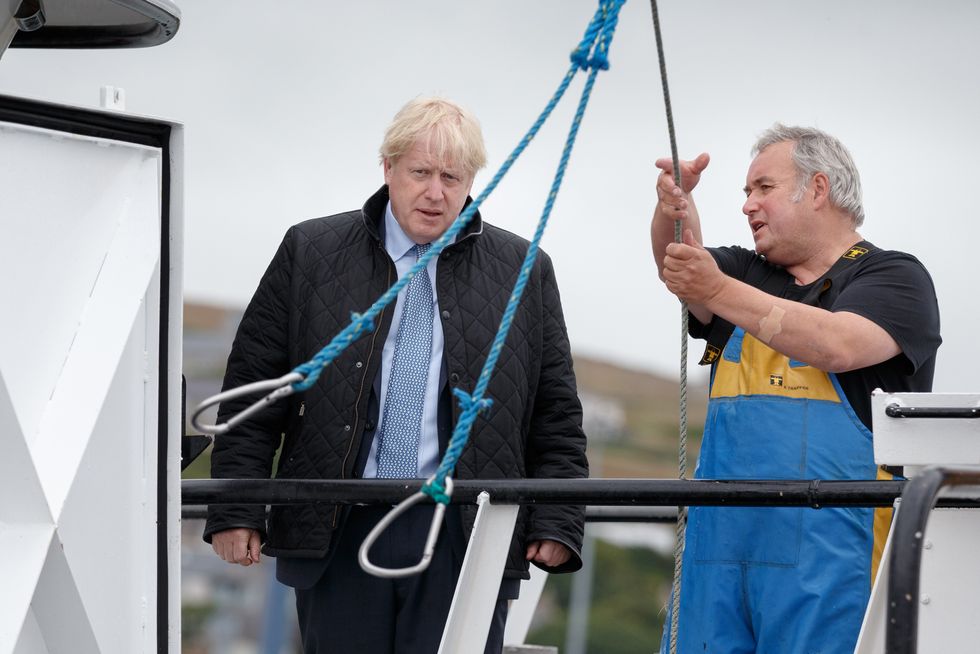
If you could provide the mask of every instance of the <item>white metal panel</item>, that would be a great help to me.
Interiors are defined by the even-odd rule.
[[[144,641],[138,651],[153,651],[155,614],[148,610],[156,599],[146,595],[155,588],[156,535],[155,496],[156,447],[139,437],[145,433],[155,433],[158,414],[155,409],[158,376],[149,374],[149,363],[145,353],[156,351],[158,315],[155,294],[148,294],[146,309],[139,312],[106,395],[59,523],[59,533],[64,544],[65,556],[71,565],[80,597],[84,603],[103,652],[123,652],[132,647],[132,635],[138,628]],[[120,447],[120,439],[132,440],[134,447]],[[111,481],[106,479],[106,465],[112,463]],[[92,561],[110,561],[112,565],[88,565]],[[134,393],[145,395],[135,402]]]
[[[917,651],[921,654],[942,654],[973,651],[973,644],[980,643],[980,613],[976,601],[976,587],[980,579],[980,564],[976,556],[976,545],[980,540],[980,514],[976,510],[960,509],[934,509],[930,514],[923,543],[920,585],[918,633]],[[871,595],[855,654],[880,654],[885,652],[885,617],[887,609],[888,564],[891,554],[891,542],[889,538],[882,560],[882,566]]]
[[[964,408],[980,406],[980,393],[883,393],[877,390],[872,396],[872,411],[875,459],[878,464],[889,465],[980,465],[980,419],[918,418],[890,418],[883,413],[886,405],[894,403],[904,407],[948,408]]]
[[[46,560],[31,603],[32,612],[45,641],[46,647],[50,654],[99,654],[100,652],[87,612],[88,607],[83,602],[75,582],[73,569],[68,565],[63,548],[56,534],[49,544]]]
[[[3,454],[0,458],[0,534],[5,523],[30,523],[50,525],[52,521],[27,444],[21,432],[3,373],[0,368],[0,424],[5,432],[1,435],[3,446]]]
[[[10,524],[0,524],[0,577],[4,582],[0,588],[0,652],[12,652],[22,630],[34,592],[44,564],[48,547],[54,531],[54,525]]]
[[[980,511],[967,509],[936,509],[930,515],[923,544],[919,605],[919,634],[918,653],[923,654],[976,651],[980,642],[980,610],[976,597],[977,586],[980,581],[980,561],[976,555],[977,545],[980,541]]]
[[[18,642],[13,651],[13,654],[50,654],[44,641],[43,635],[32,611],[29,610]]]
[[[146,174],[144,159],[150,149],[102,140],[80,138],[53,131],[0,123],[0,209],[3,231],[0,248],[5,283],[0,286],[0,305],[16,309],[17,319],[0,324],[0,367],[3,371],[26,437],[30,443],[36,438],[44,409],[51,397],[86,313],[86,307],[120,226],[129,209],[140,178]],[[44,348],[24,346],[33,343],[44,343]],[[151,190],[159,187],[153,178]]]
[[[103,258],[96,280],[86,291],[81,316],[63,315],[60,320],[76,322],[77,326],[55,388],[45,408],[32,449],[53,514],[57,518],[86,445],[86,437],[91,433],[113,376],[122,362],[120,357],[137,315],[145,302],[159,303],[158,289],[148,289],[159,261],[160,243],[159,177],[160,153],[148,158],[149,150],[131,152],[128,172],[114,180],[113,189],[125,199],[115,207],[116,211],[97,217],[114,228],[110,242],[99,251]],[[129,399],[139,405],[144,405],[142,382],[150,371],[145,363],[137,370],[129,370],[130,380],[140,384],[129,390]],[[62,275],[72,276],[74,267],[65,261],[58,268]],[[149,355],[155,364],[158,356],[155,348]]]
[[[180,394],[180,204],[170,217],[179,230],[168,244],[177,258],[168,262],[168,288],[161,289],[161,195],[163,170],[180,160],[163,161],[162,149],[73,135],[0,122],[0,209],[4,238],[0,240],[0,306],[14,307],[16,319],[0,321],[0,426],[5,454],[0,473],[0,550],[14,555],[0,560],[0,654],[76,654],[157,652],[157,524],[168,519],[170,652],[179,652],[179,556],[178,549]],[[168,385],[167,514],[157,516],[160,379]],[[165,330],[169,369],[160,377],[161,302],[166,297],[178,319]]]

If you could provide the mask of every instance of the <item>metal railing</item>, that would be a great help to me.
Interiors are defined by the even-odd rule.
[[[473,504],[480,492],[488,492],[496,504],[545,504],[586,505],[589,522],[672,522],[677,512],[661,508],[679,506],[756,506],[825,508],[830,507],[889,507],[901,496],[902,506],[895,521],[886,620],[886,653],[891,654],[915,654],[917,644],[918,600],[923,532],[932,507],[980,508],[980,498],[970,495],[937,497],[941,488],[980,484],[980,471],[954,470],[931,468],[910,480],[870,481],[812,480],[545,479],[483,480],[457,480],[451,504]],[[183,516],[189,520],[206,517],[205,505],[282,505],[318,503],[347,504],[396,504],[420,489],[425,480],[299,480],[211,479],[182,481]]]
[[[487,491],[496,504],[546,504],[608,506],[766,506],[823,508],[828,507],[890,507],[909,482],[904,480],[863,481],[823,480],[687,480],[665,479],[595,479],[456,480],[451,504],[474,504],[480,492]],[[243,479],[211,480],[182,481],[182,502],[185,506],[217,504],[255,505],[277,505],[323,503],[344,504],[395,504],[418,491],[425,480],[295,480]],[[971,497],[944,497],[938,499],[937,507],[980,508],[980,499]]]

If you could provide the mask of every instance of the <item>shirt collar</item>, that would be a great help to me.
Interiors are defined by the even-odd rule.
[[[393,261],[397,261],[409,253],[409,252],[416,244],[403,230],[393,214],[390,200],[387,204],[385,212],[383,236],[385,243],[385,248]],[[452,241],[456,242],[458,235]]]
[[[417,245],[404,232],[394,216],[392,211],[391,202],[389,201],[385,210],[384,229],[385,247],[392,260],[396,261],[407,255],[413,246]]]

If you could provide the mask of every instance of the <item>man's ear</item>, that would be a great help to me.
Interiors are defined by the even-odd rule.
[[[811,184],[811,192],[813,196],[814,209],[820,209],[829,204],[830,183],[826,174],[822,172],[818,172],[813,176]]]
[[[390,180],[392,164],[391,160],[386,157],[383,160],[383,164],[384,178],[385,184],[390,184]]]

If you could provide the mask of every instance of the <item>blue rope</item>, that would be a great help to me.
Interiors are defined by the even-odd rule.
[[[473,393],[469,394],[458,388],[452,390],[460,403],[461,413],[446,453],[433,479],[421,490],[437,501],[447,505],[449,499],[445,492],[445,478],[452,472],[467,441],[471,427],[479,413],[492,405],[492,399],[483,398],[538,252],[541,239],[564,175],[583,115],[591,94],[597,72],[609,69],[608,51],[618,20],[619,11],[626,0],[602,0],[580,43],[570,56],[572,65],[542,112],[479,196],[461,213],[450,227],[400,280],[393,285],[363,314],[352,313],[352,322],[309,361],[292,370],[303,375],[304,379],[291,385],[295,391],[306,391],[316,382],[322,370],[356,339],[374,329],[374,319],[420,271],[425,269],[430,259],[439,255],[469,223],[485,199],[491,194],[549,117],[579,70],[590,70],[545,207],[489,353]]]
[[[492,400],[484,396],[538,253],[541,240],[560,188],[585,110],[588,104],[598,71],[608,69],[608,48],[618,20],[618,13],[625,0],[603,0],[586,32],[586,36],[571,56],[572,65],[560,90],[563,94],[568,81],[581,69],[590,71],[579,102],[546,203],[489,353],[473,393],[469,394],[457,388],[453,391],[459,402],[461,413],[442,461],[433,478],[420,490],[438,502],[448,505],[449,499],[445,493],[444,479],[451,474],[468,440],[471,427],[479,413],[491,406]],[[545,111],[549,113],[553,106],[549,105]]]

